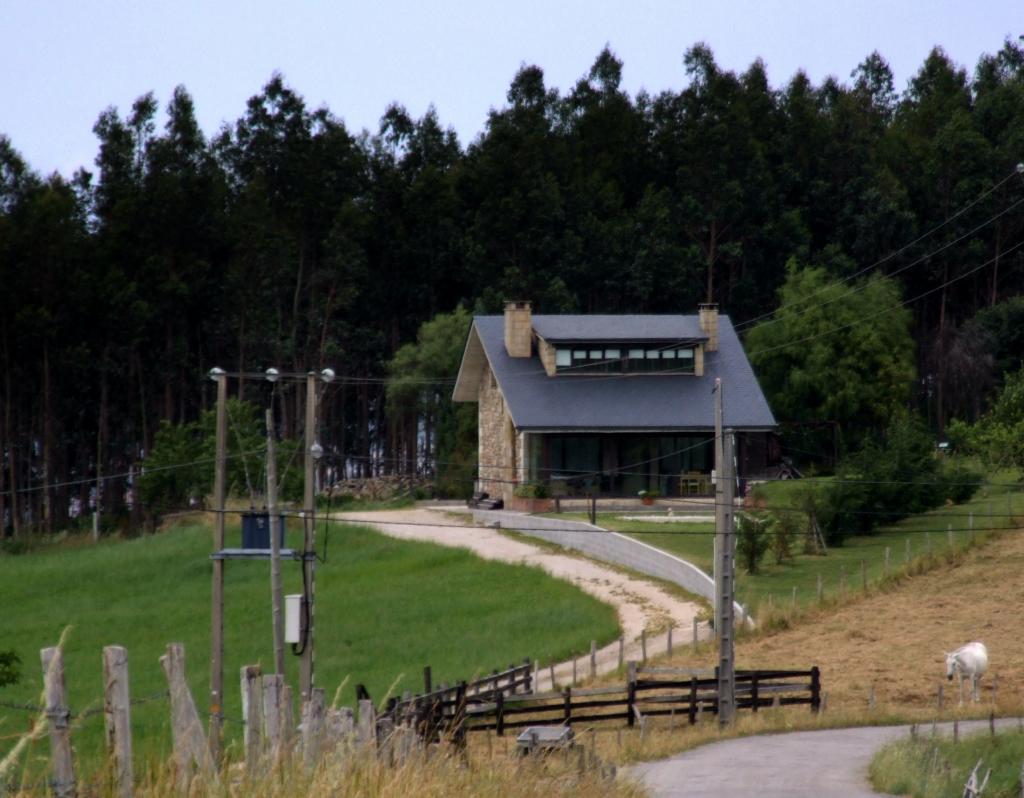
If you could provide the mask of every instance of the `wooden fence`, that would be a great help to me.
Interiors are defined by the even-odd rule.
[[[631,727],[649,717],[665,716],[684,717],[693,725],[703,713],[718,714],[718,681],[715,672],[668,668],[645,668],[630,662],[625,685],[579,689],[571,687],[543,693],[519,692],[509,687],[474,691],[480,683],[466,684],[392,702],[383,716],[396,726],[408,724],[428,740],[444,734],[460,740],[469,732],[492,730],[502,736],[506,730],[531,726],[620,721]],[[805,671],[783,670],[737,671],[736,676],[736,707],[756,712],[763,707],[806,705],[816,712],[821,708],[821,683],[818,667]],[[504,673],[508,685],[529,685],[529,675],[513,680],[511,670]]]
[[[358,716],[351,708],[327,708],[323,688],[315,688],[301,708],[301,726],[293,716],[293,693],[280,674],[263,675],[256,664],[240,669],[246,772],[257,777],[287,762],[300,762],[310,770],[327,754],[365,746],[384,753],[390,761],[402,761],[419,747],[443,739],[462,745],[468,733],[492,730],[503,736],[506,730],[530,726],[588,724],[611,721],[644,727],[648,717],[671,715],[696,723],[703,713],[718,713],[717,679],[714,672],[648,667],[630,661],[625,685],[534,693],[536,668],[528,660],[475,680],[433,688],[429,667],[424,672],[424,693],[390,700],[380,715],[363,687],[359,689]],[[221,764],[211,758],[209,741],[186,680],[184,646],[170,644],[161,660],[169,690],[141,700],[128,697],[128,651],[115,645],[103,649],[107,749],[112,760],[110,794],[128,798],[133,792],[131,706],[153,700],[169,701],[173,749],[173,774],[178,790],[185,792],[196,776],[211,784],[218,781]],[[75,798],[77,786],[69,721],[76,716],[68,709],[62,651],[56,647],[41,650],[45,690],[41,706],[24,708],[41,714],[48,722],[51,744],[52,790],[60,798]],[[768,706],[809,705],[814,712],[821,708],[820,674],[816,667],[806,671],[740,671],[736,673],[736,707],[755,711]]]

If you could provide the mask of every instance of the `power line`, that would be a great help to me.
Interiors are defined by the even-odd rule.
[[[911,268],[924,262],[966,239],[1020,205],[1024,202],[1024,196],[999,213],[961,236],[901,267],[884,276],[893,277]],[[788,305],[784,305],[767,315],[775,317],[763,322],[759,327],[763,328],[791,317],[778,315],[781,310],[794,307],[854,278],[850,277],[843,280],[834,280],[806,297]],[[844,293],[800,310],[794,311],[794,316],[799,317],[820,309],[834,302],[848,298],[867,289],[868,283],[852,287]],[[751,320],[733,326],[738,333],[750,326],[755,322]],[[853,277],[865,273],[863,269]],[[764,314],[757,319],[764,319]]]
[[[1004,257],[1009,254],[1024,246],[1024,239],[1006,250],[962,274],[948,280],[909,299],[841,326],[785,343],[765,348],[748,353],[748,358],[772,352],[799,344],[806,343],[853,327],[899,309],[922,298],[957,282],[988,266],[999,258]]]
[[[1015,174],[1020,174],[1019,165],[1006,176],[969,203],[942,222],[900,248],[845,278],[841,282],[849,282],[866,273],[875,269],[941,229],[964,213],[1013,178]],[[772,311],[739,323],[735,327],[736,329],[745,328],[776,313],[786,307],[792,307],[811,300],[828,288],[825,287],[807,297],[790,304],[782,306]],[[982,227],[990,223],[998,216],[986,222]]]

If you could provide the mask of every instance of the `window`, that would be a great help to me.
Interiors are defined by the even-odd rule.
[[[605,346],[599,347],[592,345],[587,348],[569,348],[563,347],[555,349],[555,363],[556,371],[568,373],[591,374],[596,372],[637,373],[667,372],[679,374],[693,374],[695,358],[694,347],[680,347],[670,341],[663,344],[649,344],[644,347],[621,348]]]

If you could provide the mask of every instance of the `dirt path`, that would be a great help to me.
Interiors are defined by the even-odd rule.
[[[418,509],[408,510],[332,514],[332,518],[362,522],[391,537],[430,542],[469,549],[481,558],[537,566],[557,578],[572,582],[587,593],[616,608],[625,641],[625,660],[641,658],[640,636],[643,629],[648,630],[647,648],[649,656],[666,651],[668,623],[674,622],[676,629],[676,643],[682,643],[683,634],[690,634],[693,619],[700,610],[698,605],[679,598],[653,583],[629,576],[593,561],[571,555],[555,553],[483,527],[465,528],[466,519],[455,520],[443,512]],[[605,673],[617,669],[619,652],[618,642],[598,650],[598,672]],[[556,681],[566,683],[572,678],[572,665],[570,661],[556,666]],[[551,685],[548,667],[543,667],[538,689],[549,689]],[[580,658],[579,669],[580,678],[589,674],[589,658]]]

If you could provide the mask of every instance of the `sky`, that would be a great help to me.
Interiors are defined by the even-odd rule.
[[[101,111],[113,105],[124,115],[136,98],[152,90],[163,108],[177,85],[183,84],[193,96],[200,125],[208,136],[242,116],[247,98],[257,94],[275,70],[314,108],[325,105],[353,131],[375,130],[386,107],[396,101],[418,118],[433,104],[443,125],[454,127],[464,147],[484,131],[489,109],[504,107],[508,85],[523,63],[543,68],[547,85],[565,92],[586,72],[606,43],[623,62],[623,88],[631,94],[682,89],[687,81],[681,57],[696,42],[707,42],[722,68],[741,72],[759,57],[765,62],[772,86],[781,87],[801,68],[817,84],[830,75],[848,82],[851,71],[875,49],[889,62],[901,92],[935,44],[971,73],[980,55],[999,51],[1005,39],[1024,35],[1024,4],[1019,0],[702,0],[520,0],[509,2],[408,1],[282,0],[0,0],[0,130],[37,172],[71,174],[81,165],[92,170],[98,147],[92,128]]]

